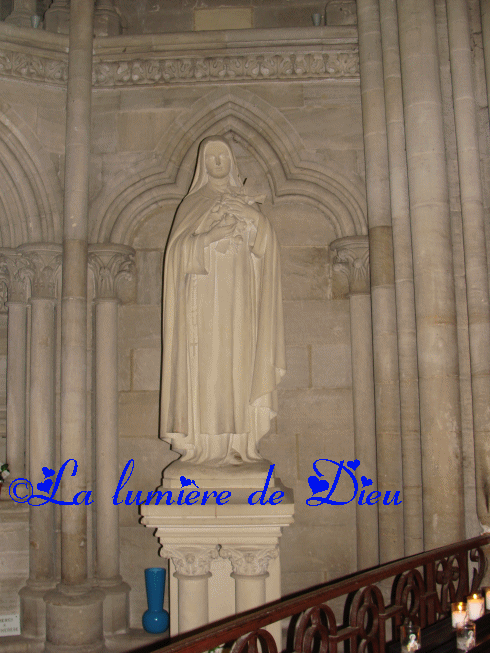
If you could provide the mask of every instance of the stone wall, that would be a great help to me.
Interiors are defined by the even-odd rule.
[[[299,150],[294,153],[304,162],[360,188],[363,163],[359,90],[357,83],[307,82],[167,89],[128,89],[95,93],[93,109],[93,158],[95,206],[101,206],[105,194],[116,195],[112,188],[130,187],[133,175],[165,167],[165,153],[172,138],[199,113],[201,122],[210,124],[196,139],[212,133],[224,134],[231,140],[243,178],[251,190],[268,195],[263,210],[272,220],[282,247],[282,273],[288,372],[279,390],[279,414],[271,432],[261,443],[261,454],[276,465],[275,472],[285,485],[294,489],[296,500],[296,523],[286,531],[282,539],[283,591],[287,593],[346,573],[356,567],[355,510],[352,506],[306,507],[305,500],[310,495],[307,479],[312,472],[312,464],[317,458],[345,459],[354,458],[350,350],[349,305],[344,295],[333,297],[329,245],[340,234],[321,203],[292,190],[277,198],[271,180],[275,160],[259,160],[253,129],[257,125],[249,124],[250,138],[248,142],[231,119],[237,119],[238,105],[260,107],[273,129],[285,125]],[[126,242],[136,249],[137,285],[135,302],[120,306],[119,340],[120,398],[120,470],[131,457],[135,460],[134,474],[125,489],[150,491],[159,484],[162,470],[175,456],[158,437],[160,366],[162,269],[163,252],[175,209],[191,178],[195,147],[189,143],[193,153],[182,176],[180,191],[151,209]],[[156,556],[157,542],[137,525],[138,511],[134,505],[121,509],[122,575],[132,586],[132,621],[136,627],[144,601],[142,569]]]
[[[318,0],[290,0],[286,3],[278,0],[150,0],[119,0],[116,4],[120,13],[122,21],[123,33],[133,34],[189,31],[196,29],[220,29],[222,24],[233,29],[239,27],[268,28],[307,27],[312,25],[312,14],[319,12],[322,16],[322,23],[328,25],[351,24],[355,23],[355,3],[335,0],[324,1]]]
[[[249,190],[267,195],[262,209],[272,220],[281,244],[288,373],[279,391],[279,413],[270,434],[262,441],[262,454],[276,465],[276,475],[296,493],[296,521],[283,538],[283,589],[285,593],[347,573],[356,568],[355,509],[351,506],[309,508],[305,503],[313,461],[319,458],[348,459],[354,456],[350,351],[349,306],[345,291],[333,287],[330,242],[345,235],[366,233],[363,180],[363,147],[355,31],[349,27],[296,30],[292,41],[290,32],[253,31],[235,40],[226,33],[214,43],[181,35],[173,40],[97,41],[92,112],[90,243],[116,242],[135,248],[137,279],[122,297],[119,313],[119,471],[131,458],[136,462],[133,474],[122,493],[152,490],[159,485],[163,468],[176,457],[158,437],[163,252],[175,210],[191,181],[198,142],[208,134],[223,134],[230,140]],[[36,48],[19,60],[15,28],[5,25],[2,55],[8,64],[3,68],[2,119],[19,163],[28,151],[29,173],[8,206],[38,204],[39,221],[29,233],[21,220],[13,230],[3,232],[3,247],[16,247],[26,242],[61,242],[61,188],[63,183],[66,58],[66,40],[62,36],[33,31]],[[161,564],[156,538],[139,524],[137,505],[120,505],[122,577],[131,585],[131,624],[138,628],[145,603],[143,568]],[[200,74],[200,60],[192,59],[192,80],[188,80],[188,53],[202,57],[210,67],[204,80]],[[291,47],[276,47],[273,35],[282,34]],[[29,190],[38,186],[41,174],[45,188],[41,193]],[[258,47],[264,59],[258,62],[253,49]],[[92,449],[93,422],[87,435]],[[89,362],[92,358],[92,341],[89,337]],[[155,65],[163,76],[155,79]]]

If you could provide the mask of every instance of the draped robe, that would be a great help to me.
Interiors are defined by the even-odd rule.
[[[261,460],[257,450],[258,440],[268,432],[277,407],[276,387],[285,371],[285,360],[279,252],[276,236],[268,220],[261,214],[256,228],[249,225],[240,243],[230,238],[205,246],[204,238],[213,221],[212,210],[221,195],[208,184],[186,196],[178,209],[167,247],[164,270],[162,385],[161,404],[161,437],[183,456],[181,460],[198,464],[219,465],[239,464]]]

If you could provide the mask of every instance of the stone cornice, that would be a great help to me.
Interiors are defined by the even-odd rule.
[[[316,79],[359,79],[359,62],[357,48],[357,29],[349,27],[321,28],[234,30],[219,32],[207,32],[111,37],[96,39],[94,46],[93,84],[95,88],[105,88],[227,82]],[[65,87],[67,78],[67,37],[45,32],[18,28],[0,22],[0,76]]]

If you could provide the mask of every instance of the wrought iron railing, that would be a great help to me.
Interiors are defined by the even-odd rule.
[[[360,653],[370,651],[383,653],[388,641],[397,639],[400,625],[407,616],[423,628],[449,616],[452,602],[462,599],[479,588],[485,571],[485,556],[482,547],[490,543],[490,535],[484,535],[376,567],[299,593],[217,622],[206,628],[145,648],[156,653],[198,653],[209,651],[226,643],[226,649],[234,653],[278,653],[276,642],[266,627],[279,621],[289,623],[283,650],[289,653],[336,653],[342,650]]]

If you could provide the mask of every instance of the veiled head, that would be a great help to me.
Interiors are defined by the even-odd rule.
[[[235,158],[230,146],[225,138],[216,136],[212,136],[206,138],[200,143],[195,174],[188,194],[194,193],[208,183],[210,177],[221,179],[227,177],[229,185],[232,187],[242,188],[242,183],[239,174]]]

